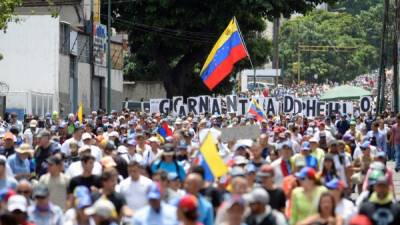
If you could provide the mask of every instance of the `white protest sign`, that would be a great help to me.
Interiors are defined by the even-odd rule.
[[[261,130],[260,132],[260,127],[256,125],[251,125],[253,126],[243,126],[228,128],[223,128],[219,129],[221,132],[221,141],[224,142],[241,139],[255,139],[259,137]]]
[[[370,96],[364,96],[360,98],[360,112],[365,113],[370,112],[372,109],[372,97]]]
[[[150,99],[149,103],[150,105],[150,111],[151,115],[153,113],[159,113],[160,111],[160,103],[164,100],[162,99]]]

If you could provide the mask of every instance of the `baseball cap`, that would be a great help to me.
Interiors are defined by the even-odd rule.
[[[239,166],[235,166],[233,167],[232,167],[229,173],[231,177],[245,176],[246,174],[246,173],[245,169]]]
[[[162,147],[163,151],[163,153],[161,154],[166,155],[173,155],[175,154],[174,147],[172,144],[168,143],[166,144]]]
[[[29,124],[30,127],[32,128],[36,128],[38,123],[37,120],[31,120]]]
[[[291,142],[287,141],[286,141],[284,142],[283,142],[279,144],[278,143],[277,149],[279,150],[286,149],[290,149],[290,150],[292,149],[292,145]]]
[[[101,198],[95,202],[93,206],[90,207],[85,209],[84,212],[85,214],[90,216],[95,215],[101,216],[102,217],[106,219],[113,218],[117,218],[117,213],[115,207],[112,202],[104,198]]]
[[[251,173],[255,173],[257,170],[256,166],[252,163],[250,163],[246,165],[246,170],[247,174]]]
[[[91,149],[92,148],[88,145],[84,145],[78,149],[78,154],[80,154],[86,151],[90,151]]]
[[[335,178],[336,179],[333,179],[324,185],[329,189],[334,190],[342,190],[345,186],[344,182]]]
[[[374,170],[369,174],[368,179],[368,185],[372,185],[376,184],[377,179],[382,176],[385,176],[383,172],[380,170]]]
[[[182,210],[184,212],[196,211],[198,206],[197,198],[189,193],[181,198],[180,199],[178,203],[178,208]]]
[[[137,141],[134,139],[128,139],[127,144],[133,146],[137,145]]]
[[[153,142],[160,143],[159,139],[158,138],[153,136],[154,137],[149,138],[148,140],[149,142]]]
[[[13,195],[8,199],[7,206],[7,210],[10,212],[14,212],[12,211],[18,210],[22,212],[27,212],[28,205],[27,200],[24,196],[20,195]]]
[[[376,179],[375,184],[388,184],[388,180],[386,176],[380,176]]]
[[[116,131],[112,131],[109,135],[109,137],[114,137],[118,138],[119,136],[118,132]]]
[[[360,148],[361,150],[369,148],[370,144],[370,142],[368,141],[364,141],[360,146]]]
[[[304,142],[303,143],[301,147],[301,151],[302,150],[308,151],[312,149],[311,148],[310,142],[306,141]]]
[[[386,158],[386,153],[382,151],[378,151],[376,155],[376,158]]]
[[[231,198],[226,202],[226,207],[229,209],[236,205],[238,205],[244,208],[246,206],[246,202],[245,201],[242,197],[238,196],[235,196]]]
[[[301,179],[301,180],[306,178],[314,180],[316,179],[316,172],[313,168],[309,167],[305,167],[303,168],[298,172],[294,175],[299,179]]]
[[[307,141],[310,143],[318,143],[318,140],[316,138],[312,137]]]
[[[236,165],[247,164],[248,162],[248,161],[244,156],[238,155],[239,156],[235,156],[234,159],[234,164]]]
[[[155,183],[153,182],[150,186],[147,193],[147,198],[150,199],[155,199],[160,200],[161,198],[161,188],[159,183]]]
[[[249,193],[244,195],[244,199],[249,203],[260,203],[264,205],[266,205],[268,204],[270,199],[269,196],[268,192],[263,188],[261,187],[256,187]]]
[[[92,135],[86,132],[86,134],[85,132],[82,136],[82,140],[92,139]]]
[[[44,185],[40,184],[34,188],[33,192],[33,196],[34,198],[41,197],[47,197],[49,194],[49,189]]]
[[[270,165],[264,164],[266,165],[262,165],[257,173],[257,176],[260,177],[273,177],[274,175],[274,168]]]

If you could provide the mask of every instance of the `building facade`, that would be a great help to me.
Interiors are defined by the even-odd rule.
[[[103,44],[103,49],[95,48],[96,33],[92,32],[96,26],[91,24],[91,1],[84,0],[54,1],[54,5],[48,6],[47,1],[27,0],[22,6],[16,10],[18,22],[10,22],[6,33],[0,33],[0,51],[4,57],[0,62],[0,82],[6,83],[10,88],[6,96],[6,110],[15,111],[20,114],[29,113],[43,115],[48,112],[59,111],[62,116],[76,112],[79,104],[83,105],[84,113],[106,107],[107,73],[107,62],[97,63],[99,54],[106,60],[105,54],[107,46]],[[121,109],[123,79],[122,67],[113,66],[111,77],[112,109]],[[112,41],[111,54],[118,55],[117,51],[122,47],[122,41]],[[99,39],[106,44],[106,33]],[[123,61],[121,56],[118,60]]]

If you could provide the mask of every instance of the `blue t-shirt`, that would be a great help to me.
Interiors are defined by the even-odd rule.
[[[5,178],[7,179],[0,179],[0,190],[11,189],[15,190],[17,186],[18,183],[17,182],[14,178],[10,177]]]
[[[183,167],[180,162],[175,161],[171,162],[167,162],[160,160],[158,161],[157,161],[151,166],[151,170],[153,174],[154,173],[161,169],[162,170],[166,171],[168,173],[174,173],[178,174],[180,181],[184,181],[186,175],[184,170]]]
[[[309,155],[305,157],[306,165],[307,167],[311,167],[315,169],[316,170],[318,170],[318,161],[314,156],[310,155]]]
[[[15,175],[26,173],[30,173],[30,163],[28,159],[21,160],[18,156],[18,153],[15,153],[8,158],[7,161],[12,171]]]

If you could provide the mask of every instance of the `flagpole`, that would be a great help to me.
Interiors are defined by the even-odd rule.
[[[245,49],[251,66],[253,70],[253,80],[254,88],[256,88],[256,70],[253,64],[249,53],[247,49],[246,44],[240,30],[240,28],[237,21],[235,15],[233,18],[238,30],[240,38],[243,44]]]

